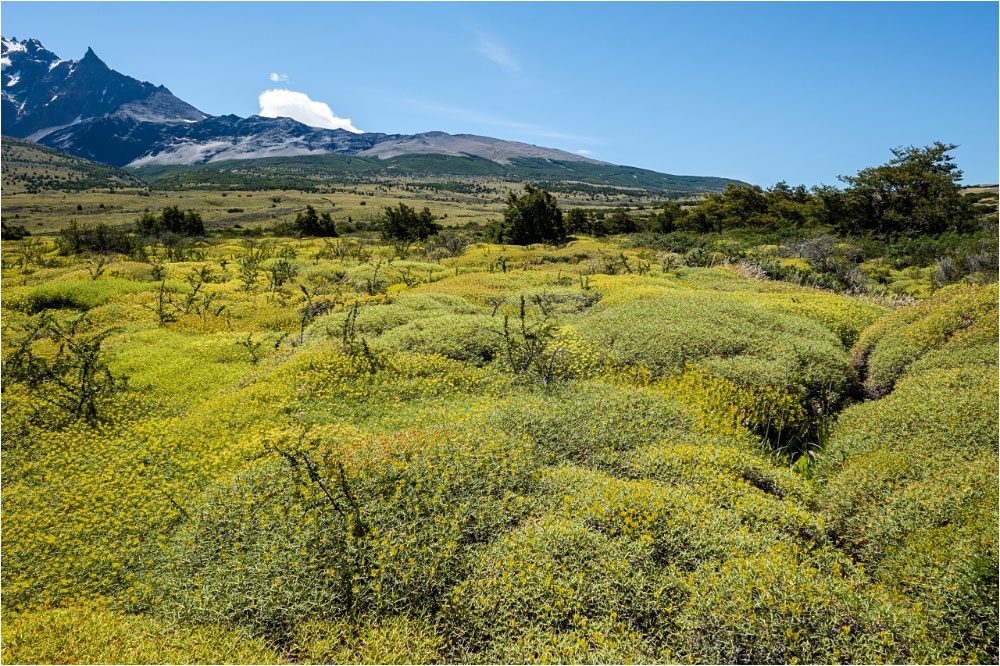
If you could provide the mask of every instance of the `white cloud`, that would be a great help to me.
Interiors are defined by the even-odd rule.
[[[491,61],[505,69],[512,74],[520,73],[520,65],[510,53],[504,45],[484,35],[480,34],[478,43],[476,49],[479,53]]]
[[[273,72],[269,74],[269,79],[273,82],[288,82],[289,78],[287,74],[282,74]]]
[[[592,151],[585,149],[580,149],[576,151],[576,152],[581,155],[588,156],[592,154]]]
[[[259,97],[260,110],[259,115],[266,117],[288,117],[313,127],[329,129],[342,129],[352,132],[359,133],[363,131],[354,127],[350,119],[337,117],[326,103],[311,100],[306,94],[285,89],[273,89],[262,92]]]

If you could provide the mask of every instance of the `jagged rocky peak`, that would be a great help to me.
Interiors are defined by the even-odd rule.
[[[89,46],[81,60],[61,60],[36,39],[20,40],[3,38],[1,60],[3,67],[2,94],[2,134],[37,141],[54,132],[94,118],[107,116],[128,105],[133,105],[125,111],[162,123],[198,121],[208,116],[176,97],[163,87],[140,81],[110,69]]]
[[[556,177],[571,180],[594,178],[593,169],[605,169],[597,182],[622,183],[619,168],[581,155],[535,145],[470,134],[451,134],[439,131],[405,135],[317,128],[287,117],[208,116],[172,94],[165,86],[137,80],[111,69],[89,46],[80,60],[61,60],[36,39],[20,40],[3,38],[0,59],[4,67],[0,92],[3,134],[36,142],[90,160],[116,166],[142,167],[157,164],[192,165],[223,161],[336,154],[359,156],[375,163],[403,157],[429,155],[446,157],[450,160],[418,160],[435,173],[469,174],[467,161],[488,160],[498,168],[515,169],[527,161],[543,169],[555,163]],[[722,189],[726,179],[695,178],[645,172],[654,187]],[[702,185],[684,184],[685,177]]]
[[[88,48],[84,56],[80,61],[81,65],[87,64],[93,66],[99,66],[107,69],[107,66],[97,55],[91,47]]]
[[[15,38],[0,38],[0,54],[5,54],[22,53],[31,58],[46,60],[59,59],[56,55],[44,48],[39,40],[35,39],[31,39],[19,41]]]

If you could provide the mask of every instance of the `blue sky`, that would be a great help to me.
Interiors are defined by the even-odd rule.
[[[998,3],[599,3],[449,4],[427,3],[40,3],[4,1],[0,29],[5,37],[34,37],[63,58],[81,58],[89,45],[112,69],[162,85],[206,113],[248,115],[260,112],[259,95],[273,88],[289,89],[321,103],[362,130],[404,134],[434,130],[483,134],[588,154],[599,159],[672,173],[726,176],[768,185],[780,180],[804,184],[835,183],[837,176],[888,160],[890,146],[947,141],[961,145],[955,153],[968,183],[998,182]]]

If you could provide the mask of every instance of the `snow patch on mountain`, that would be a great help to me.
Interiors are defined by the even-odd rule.
[[[27,42],[20,42],[16,40],[12,40],[5,38],[0,38],[0,42],[6,52],[27,51]]]
[[[326,148],[313,148],[297,136],[269,143],[262,143],[259,137],[252,136],[233,141],[181,142],[166,146],[154,154],[147,154],[131,162],[126,166],[137,167],[153,164],[170,165],[179,165],[200,164],[228,160],[327,154],[333,151]]]
[[[52,133],[72,126],[80,123],[82,120],[82,116],[77,116],[73,121],[67,124],[50,127],[39,130],[26,137],[26,140],[36,142],[45,136]]]

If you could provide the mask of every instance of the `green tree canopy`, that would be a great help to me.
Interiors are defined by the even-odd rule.
[[[383,238],[401,240],[423,240],[436,233],[442,228],[436,223],[435,218],[426,206],[419,212],[401,202],[396,208],[386,207],[380,223]]]
[[[892,149],[893,158],[885,164],[860,170],[856,176],[841,176],[840,180],[848,186],[844,191],[847,213],[840,230],[846,232],[872,231],[885,234],[904,233],[914,234],[935,233],[966,227],[976,218],[973,206],[962,197],[960,185],[962,174],[948,152],[955,149],[958,145],[937,142],[922,148],[911,146]]]
[[[615,234],[633,233],[638,231],[638,225],[626,208],[619,207],[610,215],[606,218],[605,225],[610,233]]]
[[[686,214],[683,208],[677,202],[667,202],[656,212],[651,221],[651,226],[650,230],[659,233],[670,233],[676,230],[678,225],[678,221]]]
[[[565,226],[568,233],[590,233],[590,217],[585,209],[581,208],[573,208],[568,211],[565,217]]]
[[[496,241],[521,245],[543,242],[557,242],[566,238],[566,230],[562,212],[558,206],[557,200],[550,192],[525,184],[525,194],[518,196],[512,192],[508,196],[503,222],[497,230]]]
[[[293,224],[303,236],[334,237],[340,236],[336,230],[336,225],[328,211],[319,215],[313,206],[307,205],[306,211],[298,213]]]
[[[139,231],[144,234],[157,235],[164,233],[171,233],[189,236],[204,235],[205,229],[203,221],[199,213],[192,210],[182,211],[176,206],[171,206],[163,209],[159,215],[146,212],[138,219],[136,224]]]

